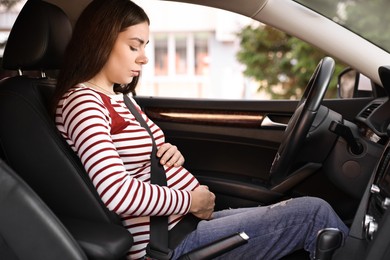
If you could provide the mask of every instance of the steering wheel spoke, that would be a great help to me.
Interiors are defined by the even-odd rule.
[[[272,185],[276,185],[282,182],[290,176],[293,172],[292,167],[297,156],[304,143],[322,102],[334,71],[335,63],[333,59],[329,57],[324,57],[317,66],[293,115],[290,120],[284,134],[270,171],[270,180]]]

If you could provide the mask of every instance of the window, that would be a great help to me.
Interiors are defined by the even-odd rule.
[[[195,36],[194,52],[195,56],[195,74],[198,75],[208,75],[209,71],[209,64],[208,43],[208,35],[205,33],[196,33]]]
[[[210,91],[210,80],[204,77],[208,74],[209,55],[208,50],[209,38],[213,36],[207,32],[185,32],[155,33],[151,32],[151,40],[149,46],[152,50],[147,53],[150,61],[143,69],[141,80],[136,91],[139,95],[181,97],[205,97],[207,91]]]
[[[145,1],[135,0],[147,13],[151,22],[150,26],[149,63],[144,67],[137,91],[138,95],[198,98],[227,99],[299,99],[316,65],[324,55],[321,51],[302,41],[274,28],[267,26],[247,17],[215,8],[181,3],[152,0]],[[336,82],[332,81],[327,92],[327,99],[336,97]],[[166,12],[161,12],[166,5],[170,6]]]
[[[188,74],[187,57],[187,39],[186,35],[182,35],[180,34],[175,36],[175,74],[179,75],[183,75]]]
[[[205,33],[198,34],[188,33],[171,33],[167,34],[161,33],[154,34],[154,75],[156,76],[195,75],[203,75],[206,73],[208,64],[207,58],[208,58],[207,34]]]
[[[254,20],[230,13],[226,18],[226,12],[218,9],[180,3],[171,3],[149,0],[151,1],[136,1],[146,12],[150,19],[150,42],[147,48],[149,63],[143,67],[142,75],[136,90],[138,95],[171,97],[206,98],[250,98],[250,92],[256,92],[256,86],[250,84],[250,80],[246,79],[243,75],[242,65],[237,61],[236,54],[239,48],[239,41],[237,37],[237,33],[244,23],[252,22]],[[168,13],[161,12],[165,5],[170,5]]]
[[[156,36],[155,34],[154,45],[155,52],[154,59],[155,57],[154,66],[155,75],[159,76],[162,75],[168,75],[168,56],[167,39],[166,35],[161,34],[157,34]]]

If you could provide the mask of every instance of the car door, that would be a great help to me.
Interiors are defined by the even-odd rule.
[[[332,186],[330,193],[328,182],[324,176],[317,174],[311,179],[301,183],[289,194],[280,194],[269,190],[269,172],[274,158],[284,133],[285,127],[297,106],[298,100],[272,100],[268,97],[259,95],[257,83],[242,74],[243,65],[238,62],[236,55],[240,45],[237,36],[238,25],[242,26],[253,22],[216,9],[205,10],[198,6],[180,4],[173,14],[181,14],[179,23],[170,24],[165,14],[159,12],[164,2],[157,1],[149,6],[147,2],[140,2],[151,19],[150,40],[147,48],[149,63],[143,67],[140,83],[136,90],[136,100],[149,117],[164,130],[167,141],[177,146],[186,159],[184,166],[196,176],[202,184],[208,185],[217,196],[217,209],[232,207],[253,206],[272,203],[286,197],[301,195],[316,195],[337,203],[344,194]],[[328,107],[343,115],[345,119],[352,120],[371,98],[360,99],[330,99],[323,102]],[[313,72],[315,68],[308,67],[304,70]],[[275,66],[274,70],[282,69]],[[313,64],[320,62],[316,60]]]
[[[167,141],[177,146],[184,156],[186,161],[184,166],[196,176],[202,184],[208,185],[217,196],[217,207],[221,208],[259,205],[276,201],[284,197],[268,192],[269,171],[273,160],[284,132],[285,127],[294,111],[298,101],[276,100],[269,101],[221,100],[188,99],[148,97],[137,96],[136,100],[151,119],[164,130]],[[367,103],[371,98],[336,100],[325,100],[323,104],[342,114],[346,118],[353,118]],[[306,195],[313,194],[317,196],[339,198],[337,192],[330,194],[326,188],[322,192],[320,187],[313,187],[313,181],[308,180],[307,184],[301,183],[300,191]]]

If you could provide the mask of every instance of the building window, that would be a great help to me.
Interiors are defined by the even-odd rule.
[[[201,76],[208,75],[209,69],[209,46],[208,48],[210,34],[205,32],[203,33],[172,33],[168,34],[158,33],[154,35],[154,76],[171,76],[180,75]]]
[[[195,74],[198,75],[208,75],[209,69],[209,63],[208,46],[208,42],[209,34],[205,33],[198,33],[196,34],[195,35],[194,47],[195,59]]]
[[[178,34],[180,35],[175,35],[175,71],[177,75],[183,75],[187,74],[188,71],[187,66],[187,39],[186,35],[182,35]]]
[[[168,75],[168,46],[167,35],[161,34],[156,34],[154,38],[154,47],[155,51],[154,60],[155,58],[154,67],[155,75],[160,76],[164,75]]]

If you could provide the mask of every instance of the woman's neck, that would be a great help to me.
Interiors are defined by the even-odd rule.
[[[94,82],[92,78],[91,80],[87,81],[88,86],[105,94],[110,95],[114,95],[116,94],[113,89],[113,86],[108,87],[104,87],[104,85],[101,85]]]

